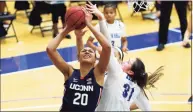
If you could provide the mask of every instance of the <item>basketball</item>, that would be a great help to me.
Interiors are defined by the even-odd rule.
[[[65,16],[65,20],[66,24],[70,27],[75,27],[75,29],[82,29],[86,27],[85,20],[85,15],[81,7],[77,6],[73,7],[72,7],[68,9]]]

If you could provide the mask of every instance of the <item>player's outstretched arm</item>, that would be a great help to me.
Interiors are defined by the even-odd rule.
[[[86,24],[87,26],[94,35],[102,47],[102,49],[99,61],[97,65],[96,66],[95,70],[97,73],[98,74],[104,75],[105,72],[107,68],[107,66],[109,62],[111,50],[111,47],[109,43],[102,33],[96,30],[92,24],[91,25],[91,21],[87,20],[87,17],[85,17]],[[83,9],[84,13],[85,11],[85,16],[89,16],[92,14],[90,13],[84,8]]]
[[[99,25],[100,29],[99,27],[101,33],[106,37],[109,43],[111,43],[111,38],[109,33],[107,29],[107,27],[105,21],[106,21],[104,16],[102,12],[100,12],[96,6],[97,5],[93,5],[90,1],[89,4],[86,4],[87,9],[86,7],[86,9],[91,13],[97,16],[99,21]]]
[[[118,68],[119,64],[117,60],[116,61],[114,54],[111,43],[111,38],[109,33],[107,29],[106,22],[104,21],[106,21],[102,12],[99,11],[96,6],[91,3],[90,3],[85,6],[87,6],[87,10],[89,10],[89,11],[97,16],[99,20],[99,23],[100,31],[105,37],[108,41],[108,42],[111,46],[111,54],[110,61],[108,65],[108,71],[111,75],[116,74],[114,75],[118,75],[117,72],[118,72],[122,69],[119,67]]]
[[[53,63],[63,74],[65,78],[66,81],[73,71],[72,67],[64,60],[57,50],[57,48],[61,42],[68,33],[74,29],[72,28],[70,29],[66,26],[61,33],[60,33],[52,40],[51,40],[46,49],[47,53],[49,57]]]

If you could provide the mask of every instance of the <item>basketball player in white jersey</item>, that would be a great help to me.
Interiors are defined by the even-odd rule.
[[[143,89],[146,87],[148,76],[146,72],[145,71],[145,67],[143,63],[140,59],[136,58],[134,59],[130,59],[122,64],[123,65],[119,64],[119,63],[115,57],[113,52],[112,51],[110,61],[108,67],[108,73],[107,78],[103,87],[104,87],[99,105],[97,106],[96,111],[130,111],[130,107],[132,103],[135,103],[141,110],[145,111],[149,111],[151,110],[149,102],[147,98],[144,93]],[[111,42],[111,38],[108,32],[105,20],[101,21],[99,21],[100,31],[108,38],[109,42]],[[87,6],[87,10],[94,14],[98,17],[103,17],[103,14],[95,7],[97,6],[90,3],[90,4],[85,5]]]
[[[104,15],[106,20],[105,23],[107,27],[109,34],[110,32],[111,42],[112,46],[122,48],[120,49],[124,52],[128,51],[128,47],[127,49],[128,43],[126,38],[125,25],[120,21],[115,19],[116,15],[116,5],[112,4],[109,3],[104,6]],[[95,38],[93,34],[91,34],[91,35],[87,41],[87,45],[92,48],[97,50],[99,53],[99,55],[101,51],[101,47],[99,43],[98,42],[96,47],[93,43],[94,39]],[[95,27],[99,32],[101,30],[98,23]]]

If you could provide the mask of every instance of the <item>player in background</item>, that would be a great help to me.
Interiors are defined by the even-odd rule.
[[[126,37],[125,27],[124,23],[123,23],[120,21],[115,19],[116,15],[116,10],[117,6],[113,4],[109,3],[104,6],[104,15],[106,20],[105,23],[107,27],[111,37],[111,42],[112,46],[118,47],[122,49],[123,53],[124,52],[128,51],[128,43]],[[94,37],[92,33],[91,35],[88,39],[87,41],[87,45],[92,48],[97,50],[99,53],[99,55],[101,51],[101,47],[99,43],[96,47],[93,43],[94,39]],[[99,31],[101,30],[99,26],[99,24],[98,24],[94,27]]]

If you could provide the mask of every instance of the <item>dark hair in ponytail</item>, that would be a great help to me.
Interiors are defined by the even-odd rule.
[[[134,73],[133,77],[132,75],[131,78],[132,76],[132,81],[136,82],[138,85],[143,91],[146,97],[148,98],[144,90],[144,88],[146,89],[153,88],[151,87],[155,88],[154,84],[160,79],[160,77],[164,75],[161,71],[163,71],[163,66],[161,66],[157,69],[156,70],[155,72],[151,73],[150,74],[152,75],[148,76],[148,73],[145,72],[145,66],[142,61],[138,58],[136,58],[136,60],[133,64],[131,69]]]
[[[143,89],[145,87],[146,87],[147,82],[148,78],[148,76],[146,72],[145,71],[145,66],[142,61],[138,58],[136,58],[136,60],[133,64],[131,69],[134,73],[133,77],[132,75],[131,78],[132,76],[132,81],[136,82],[137,83],[139,87]]]
[[[161,77],[164,75],[161,71],[163,71],[164,67],[165,66],[161,66],[154,71],[156,72],[150,73],[150,75],[148,77],[148,79],[146,89],[153,88],[155,88],[155,85],[154,85],[160,78]]]

